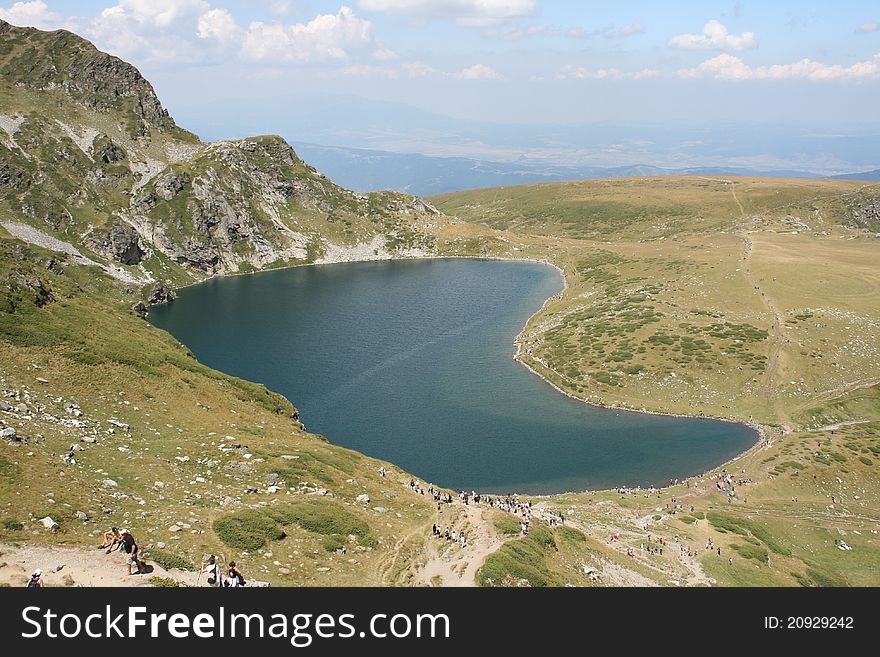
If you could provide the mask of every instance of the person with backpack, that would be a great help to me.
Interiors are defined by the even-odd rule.
[[[28,588],[40,588],[44,587],[44,583],[42,579],[42,569],[37,568],[33,573],[27,585]]]
[[[128,529],[121,529],[121,539],[122,549],[126,556],[126,563],[128,567],[128,575],[132,576],[132,566],[137,566],[137,576],[142,573],[138,557],[139,549],[135,539]]]
[[[234,588],[245,587],[245,580],[242,573],[237,567],[235,561],[231,561],[229,564],[229,568],[226,581],[224,585],[228,587]]]
[[[210,587],[221,587],[223,584],[219,564],[216,563],[216,559],[214,555],[211,555],[208,560],[207,564],[202,571],[208,574],[207,582]]]

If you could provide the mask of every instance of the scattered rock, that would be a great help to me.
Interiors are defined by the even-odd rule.
[[[115,481],[109,478],[102,480],[102,487],[107,488],[114,488],[118,487],[118,483]]]
[[[152,290],[148,298],[148,304],[154,306],[172,302],[176,298],[176,294],[173,289],[172,289],[159,282]]]
[[[168,529],[169,531],[174,533],[182,531],[182,527],[179,526],[175,524],[175,525],[170,526]]]
[[[370,500],[369,496],[366,494],[361,494],[356,497],[356,501],[359,503],[367,504],[371,501]]]
[[[54,521],[50,516],[46,516],[39,521],[46,529],[55,530],[59,529],[60,527],[57,522]]]
[[[85,512],[81,511],[77,511],[75,514],[76,517],[83,522],[85,522],[89,520],[89,516]]]
[[[184,172],[178,173],[170,173],[158,178],[155,185],[156,195],[168,202],[171,200],[190,182],[189,176]]]

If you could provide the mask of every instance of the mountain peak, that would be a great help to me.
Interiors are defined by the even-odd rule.
[[[151,127],[163,132],[171,132],[179,129],[159,100],[152,86],[134,66],[116,57],[101,51],[88,41],[66,30],[44,31],[33,28],[16,27],[0,19],[0,73],[3,79],[15,85],[38,91],[59,90],[79,105],[101,112],[120,111],[133,113],[135,118],[134,133],[141,136],[147,136]]]

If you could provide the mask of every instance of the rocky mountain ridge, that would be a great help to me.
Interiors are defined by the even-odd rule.
[[[45,32],[30,28],[16,28],[0,20],[0,210],[4,224],[21,223],[65,243],[111,270],[117,267],[138,281],[194,282],[208,276],[346,258],[349,252],[361,259],[433,254],[437,243],[429,227],[441,214],[418,198],[392,192],[361,195],[339,187],[301,160],[283,138],[268,136],[207,144],[177,126],[148,81],[133,66],[98,50],[87,41],[66,31]]]

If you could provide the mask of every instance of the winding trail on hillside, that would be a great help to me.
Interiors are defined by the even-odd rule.
[[[732,196],[740,211],[740,217],[743,222],[737,235],[743,242],[743,270],[746,280],[758,296],[762,304],[772,317],[772,333],[773,339],[768,356],[767,367],[761,382],[762,394],[773,403],[775,412],[782,422],[787,424],[788,418],[785,412],[777,402],[785,365],[784,348],[789,339],[785,332],[785,324],[783,316],[752,273],[751,259],[753,248],[753,242],[747,230],[748,217],[744,207],[737,195],[735,182],[729,180]]]
[[[426,546],[426,559],[424,563],[416,566],[412,583],[416,586],[471,587],[477,586],[476,575],[488,556],[500,548],[506,542],[496,533],[492,519],[487,517],[487,509],[474,505],[464,506],[465,534],[468,540],[466,547],[462,547],[457,543],[431,537]]]

